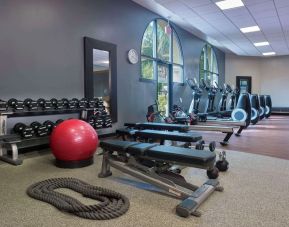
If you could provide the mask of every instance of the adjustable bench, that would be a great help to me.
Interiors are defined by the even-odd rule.
[[[202,136],[199,134],[192,132],[183,133],[183,132],[168,131],[152,130],[142,130],[138,131],[135,131],[134,136],[139,138],[146,139],[159,139],[161,145],[164,145],[164,141],[167,140],[183,142],[192,143],[202,140]]]
[[[121,171],[158,187],[163,190],[168,194],[184,200],[176,209],[177,214],[183,217],[187,217],[190,215],[200,216],[201,214],[196,210],[200,205],[204,201],[215,191],[221,191],[224,189],[219,184],[218,180],[214,179],[211,179],[207,181],[200,187],[188,183],[183,176],[170,171],[170,167],[174,164],[191,167],[195,167],[207,170],[207,173],[212,172],[215,170],[214,164],[216,159],[215,153],[207,151],[194,150],[192,153],[192,149],[146,143],[112,140],[108,140],[100,143],[100,146],[103,150],[103,158],[101,170],[98,176],[102,178],[107,177],[111,175],[110,166],[111,166]]]
[[[139,130],[136,129],[127,127],[128,128],[121,128],[116,130],[116,132],[117,136],[121,136],[124,141],[126,140],[126,137],[133,138],[135,139],[135,132]]]
[[[187,132],[190,130],[189,125],[176,124],[160,123],[148,122],[144,122],[146,123],[136,123],[135,128],[142,129],[160,130],[172,131]]]
[[[229,140],[234,133],[234,129],[235,128],[231,127],[216,125],[191,125],[173,124],[163,123],[148,122],[144,123],[127,123],[124,125],[131,129],[133,128],[142,130],[147,129],[155,130],[172,131],[187,132],[191,130],[194,131],[211,131],[225,133],[226,135],[224,139],[219,143],[224,146],[228,144]]]

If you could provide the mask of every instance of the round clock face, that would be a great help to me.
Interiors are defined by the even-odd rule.
[[[130,51],[129,49],[128,55],[128,59],[130,63],[134,64],[138,63],[139,58],[138,55],[137,51],[135,49],[131,49]]]

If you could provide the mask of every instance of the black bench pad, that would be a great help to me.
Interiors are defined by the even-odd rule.
[[[146,151],[146,156],[148,156],[151,158],[155,158],[160,160],[164,160],[184,164],[188,166],[195,165],[206,166],[213,165],[215,161],[217,155],[213,152],[201,150],[194,150],[187,148],[183,148],[171,146],[156,146]]]
[[[139,142],[122,141],[118,140],[105,140],[100,142],[100,147],[104,149],[104,150],[115,151],[122,152],[126,152],[127,148],[134,145],[139,144]]]
[[[138,123],[124,123],[124,125],[125,127],[134,128],[136,127]]]
[[[128,153],[132,155],[138,155],[145,156],[146,154],[145,152],[149,149],[153,147],[158,146],[158,144],[146,143],[138,143],[140,144],[136,144],[128,147],[127,149],[127,153]]]
[[[136,123],[134,127],[140,129],[144,129],[161,130],[176,131],[185,132],[189,131],[189,127],[188,125],[176,124],[159,123],[155,123],[148,122],[144,123]],[[126,123],[125,125],[127,125]]]
[[[134,135],[141,138],[156,139],[169,140],[183,142],[196,142],[202,139],[202,137],[200,134],[191,132],[186,133],[169,131],[151,130],[144,130],[140,131],[136,131]]]
[[[134,136],[136,131],[138,131],[138,130],[130,128],[120,128],[122,129],[117,129],[116,132],[116,134],[121,135],[125,135]]]
[[[125,152],[134,155],[138,155],[154,160],[161,160],[165,162],[169,162],[181,164],[187,166],[200,166],[204,168],[207,167],[211,167],[214,165],[216,157],[215,153],[208,151],[199,150],[195,150],[187,148],[183,148],[170,146],[159,145],[147,143],[141,143],[125,141],[113,140],[108,140],[100,142],[100,147],[106,150],[111,151]]]

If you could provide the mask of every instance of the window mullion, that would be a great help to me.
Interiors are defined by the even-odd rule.
[[[156,58],[157,58],[157,46],[158,48],[157,39],[157,20],[154,21],[153,37],[154,41],[153,50],[153,57]]]

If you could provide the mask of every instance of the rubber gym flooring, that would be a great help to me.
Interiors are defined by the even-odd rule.
[[[203,214],[200,218],[194,217],[184,218],[178,217],[175,213],[175,207],[179,202],[179,200],[163,195],[150,185],[139,181],[114,169],[113,176],[105,179],[99,179],[97,175],[100,168],[101,158],[96,155],[94,165],[79,169],[61,169],[53,166],[53,157],[48,150],[46,152],[26,154],[23,165],[17,167],[0,162],[0,186],[1,190],[0,197],[1,204],[0,209],[0,226],[98,226],[130,227],[141,226],[165,227],[176,226],[233,227],[231,226],[246,227],[256,226],[281,227],[288,226],[289,220],[288,210],[289,198],[289,160],[228,150],[227,157],[230,162],[230,168],[228,172],[220,174],[219,180],[224,188],[224,192],[215,192],[199,209]],[[25,192],[27,187],[33,183],[53,177],[73,177],[78,178],[91,184],[109,188],[124,194],[130,199],[130,209],[123,217],[106,221],[95,221],[83,219],[61,212],[49,204],[28,197]],[[271,119],[249,129],[241,138],[233,138],[232,143],[240,139],[236,144],[229,146],[234,147],[239,146],[240,150],[246,146],[241,140],[251,145],[250,149],[257,153],[262,151],[267,155],[271,155],[282,156],[288,156],[288,134],[287,130],[289,117],[273,117]],[[183,172],[189,182],[200,185],[207,179],[205,171],[191,168],[187,168]],[[82,198],[78,193],[63,189],[62,191],[77,198],[87,204],[94,204],[91,200]],[[261,148],[254,150],[261,143]]]

